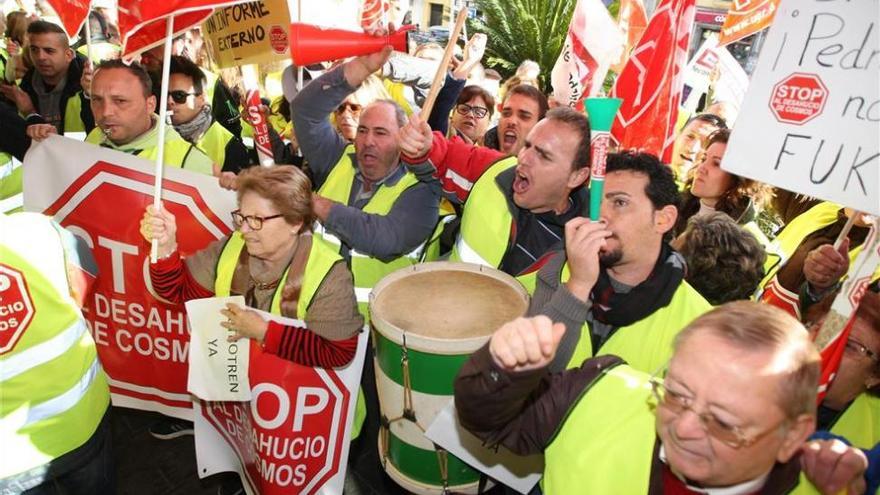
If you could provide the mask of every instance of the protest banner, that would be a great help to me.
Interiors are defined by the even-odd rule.
[[[248,376],[250,347],[245,340],[229,341],[228,337],[235,334],[220,324],[227,319],[221,312],[229,302],[242,307],[246,306],[244,297],[240,295],[225,297],[217,297],[191,300],[186,302],[185,306],[190,329],[189,364],[187,390],[200,399],[214,401],[246,401],[251,399],[251,389]]]
[[[85,304],[84,314],[95,341],[102,364],[108,376],[114,405],[161,412],[168,415],[188,419],[192,417],[191,400],[186,388],[187,383],[189,332],[183,307],[157,299],[152,290],[149,277],[149,245],[139,233],[139,223],[147,205],[152,202],[153,163],[128,154],[52,135],[46,140],[31,147],[24,161],[24,210],[48,213],[92,247],[99,271],[93,292]],[[231,229],[230,211],[235,209],[235,195],[231,192],[220,189],[215,178],[168,167],[163,191],[164,207],[175,215],[179,232],[186,232],[177,239],[180,253],[185,256],[228,234]]]
[[[359,337],[357,352],[352,362],[343,368],[327,369],[305,367],[263,352],[258,344],[251,342],[250,368],[249,375],[253,396],[250,402],[197,402],[194,418],[196,451],[199,477],[205,477],[216,473],[230,471],[238,473],[248,494],[319,494],[334,495],[342,493],[351,431],[368,334],[364,330]],[[275,320],[287,325],[304,326],[304,322],[259,312],[265,318]]]
[[[721,29],[719,45],[724,46],[747,37],[760,31],[770,25],[778,8],[779,0],[734,0],[733,4],[727,14]]]
[[[288,35],[290,17],[287,0],[261,0],[231,5],[216,9],[212,15],[201,25],[214,60],[220,68],[228,68],[248,64],[263,64],[290,59]]]
[[[714,102],[724,102],[732,104],[736,109],[740,108],[749,84],[749,78],[739,63],[729,52],[726,48],[718,46],[717,38],[711,34],[703,43],[694,55],[685,70],[682,108],[689,114],[695,113],[701,97],[708,92],[713,72],[715,77],[713,102],[707,102],[707,105]]]
[[[826,2],[818,0],[785,0],[781,4],[762,51],[722,164],[724,170],[795,192],[830,201],[876,215],[880,214],[880,185],[878,139],[880,127],[880,87],[877,83],[880,64],[876,50],[878,35],[876,23],[880,6],[877,2]]]

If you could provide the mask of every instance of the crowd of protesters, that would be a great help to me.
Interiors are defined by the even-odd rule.
[[[489,265],[517,279],[532,297],[527,316],[501,326],[455,377],[456,403],[462,424],[490,446],[502,445],[519,454],[544,453],[546,466],[540,489],[548,493],[800,493],[876,492],[880,479],[877,445],[880,441],[880,267],[875,271],[846,343],[839,371],[822,403],[817,406],[819,355],[811,340],[866,241],[873,219],[843,206],[779,190],[721,169],[733,123],[713,112],[729,102],[710,102],[678,130],[671,164],[636,149],[609,153],[598,223],[589,221],[590,120],[583,112],[559,104],[538,85],[551,69],[526,60],[508,81],[483,66],[487,37],[475,33],[455,54],[430,115],[420,112],[444,50],[439,44],[413,47],[412,54],[384,51],[304,68],[300,89],[295,65],[262,67],[263,109],[269,118],[274,167],[260,167],[240,70],[215,68],[198,27],[173,40],[167,95],[161,93],[162,46],[122,62],[117,29],[102,8],[90,14],[92,61],[82,38],[74,45],[59,25],[18,11],[7,14],[0,87],[0,196],[7,214],[0,216],[2,263],[49,270],[29,248],[43,242],[84,273],[93,265],[88,248],[68,234],[46,241],[53,228],[21,212],[23,157],[30,147],[57,133],[154,161],[159,147],[158,102],[165,97],[170,116],[164,137],[164,165],[216,177],[223,188],[237,190],[236,232],[185,259],[178,254],[175,216],[150,206],[139,221],[144,242],[158,240],[160,261],[148,269],[155,291],[170,302],[233,294],[246,295],[246,307],[232,305],[222,313],[236,336],[260,341],[266,351],[307,366],[339,367],[352,360],[361,326],[370,320],[369,291],[389,272],[426,261],[449,260]],[[73,408],[18,428],[0,427],[0,448],[17,460],[0,464],[0,493],[44,493],[46,485],[63,486],[72,493],[115,493],[109,448],[107,379],[99,378]],[[66,372],[48,362],[16,372],[23,351],[0,357],[0,423],[13,425],[16,407],[53,398],[43,387],[55,374],[84,369],[96,360],[94,350],[73,355]],[[380,421],[374,383],[366,381],[353,435],[358,437],[363,421]],[[192,434],[190,422],[162,420],[152,427],[157,439]],[[249,307],[305,320],[305,328],[266,323]],[[76,320],[77,304],[52,303],[47,291],[43,303]],[[46,320],[48,340],[67,323]],[[833,244],[852,216],[854,225],[838,248]],[[25,446],[24,436],[45,439],[46,446]]]

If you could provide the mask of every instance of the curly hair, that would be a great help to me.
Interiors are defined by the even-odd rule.
[[[756,210],[762,210],[769,205],[773,197],[773,187],[763,183],[727,172],[732,180],[732,185],[724,192],[715,205],[715,209],[728,215],[738,222],[751,204]],[[700,200],[690,192],[698,166],[694,166],[689,172],[682,195],[680,214],[675,231],[680,232],[684,230],[686,223],[700,208]],[[702,148],[705,152],[712,144],[718,143],[728,144],[731,129],[722,128],[713,132],[705,139]]]
[[[742,228],[726,214],[718,212],[692,217],[683,235],[683,241],[680,251],[687,263],[687,274],[686,279],[710,304],[717,305],[730,301],[748,299],[765,275],[764,266],[766,255],[764,248],[753,235]]]

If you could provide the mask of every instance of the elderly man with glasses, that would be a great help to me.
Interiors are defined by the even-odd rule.
[[[652,376],[632,368],[615,355],[586,360],[580,368],[554,374],[547,372],[565,328],[544,317],[515,320],[498,329],[485,347],[475,353],[461,370],[455,384],[455,402],[462,425],[493,446],[501,444],[519,454],[545,453],[543,493],[662,494],[757,494],[815,493],[816,489],[802,474],[798,455],[815,426],[820,357],[801,323],[778,309],[751,302],[731,302],[695,319],[678,335],[673,356],[667,365]],[[859,485],[864,465],[839,477]]]

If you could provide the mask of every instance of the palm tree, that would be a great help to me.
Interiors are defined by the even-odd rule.
[[[522,61],[529,59],[536,61],[541,68],[541,84],[544,91],[550,91],[550,72],[561,50],[577,0],[476,0],[475,3],[483,18],[469,20],[469,32],[483,32],[489,37],[484,61],[487,66],[495,69],[505,78],[511,76]],[[619,0],[614,0],[611,4],[612,15],[616,15],[616,10]]]

